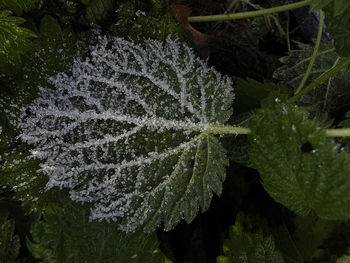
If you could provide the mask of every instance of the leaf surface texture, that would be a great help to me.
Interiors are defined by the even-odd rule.
[[[263,185],[267,192],[277,201],[300,215],[307,215],[314,211],[320,218],[332,220],[337,219],[350,219],[350,166],[347,161],[347,156],[343,150],[336,154],[333,141],[326,138],[325,131],[318,127],[314,121],[307,119],[307,114],[296,106],[284,103],[275,103],[273,107],[260,109],[251,121],[252,134],[248,137],[251,144],[250,156],[255,167],[260,173]]]
[[[17,65],[21,63],[21,55],[31,48],[31,44],[30,39],[37,36],[31,31],[25,28],[18,26],[26,21],[20,17],[11,16],[12,12],[7,10],[0,10],[0,70],[4,70],[7,64]]]
[[[158,242],[156,234],[147,234],[138,232],[127,234],[118,230],[117,223],[99,222],[89,222],[88,217],[88,209],[82,205],[71,201],[61,193],[57,196],[58,202],[50,204],[42,221],[37,221],[32,225],[31,230],[32,240],[27,239],[27,245],[32,254],[37,258],[42,260],[46,263],[115,263],[143,262],[156,263],[164,262],[164,256],[159,252],[155,252],[158,246]]]
[[[230,116],[233,93],[230,79],[222,76],[194,56],[190,48],[168,38],[165,44],[153,40],[146,41],[144,46],[138,45],[120,38],[107,39],[101,36],[97,45],[91,46],[90,57],[85,60],[77,58],[72,68],[71,76],[61,73],[50,80],[56,89],[40,88],[40,97],[26,109],[34,114],[27,116],[24,111],[19,126],[23,131],[22,140],[37,147],[32,151],[34,156],[45,160],[41,169],[49,178],[47,189],[55,186],[69,188],[72,200],[94,203],[91,218],[113,220],[123,218],[122,228],[126,231],[132,231],[141,226],[149,230],[162,221],[166,229],[171,229],[183,216],[188,223],[193,220],[201,206],[202,212],[208,209],[213,192],[220,195],[225,174],[225,167],[228,163],[224,149],[216,137],[204,131],[211,126],[224,124]]]

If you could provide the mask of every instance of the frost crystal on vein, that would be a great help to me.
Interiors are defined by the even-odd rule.
[[[140,45],[118,38],[99,37],[98,43],[90,48],[90,56],[84,60],[80,58],[76,59],[69,75],[61,73],[50,79],[55,88],[41,87],[38,98],[22,112],[19,125],[23,132],[20,137],[24,141],[35,146],[32,155],[43,160],[40,170],[48,176],[47,190],[53,187],[69,188],[71,200],[92,203],[91,219],[117,220],[125,231],[132,231],[139,227],[150,229],[163,220],[166,229],[170,229],[182,216],[189,222],[195,217],[199,207],[204,211],[208,208],[213,192],[220,194],[225,172],[224,168],[227,163],[223,148],[215,137],[202,132],[212,125],[224,124],[231,114],[233,95],[231,79],[222,76],[216,71],[194,56],[189,47],[168,38],[165,43],[149,40]]]

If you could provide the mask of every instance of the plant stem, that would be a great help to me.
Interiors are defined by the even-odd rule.
[[[232,134],[237,135],[241,134],[242,135],[246,135],[251,133],[251,129],[242,127],[234,126],[213,126],[204,131],[207,133],[212,134],[227,135]],[[326,129],[326,136],[329,137],[350,137],[350,128],[342,128],[338,129]]]
[[[340,129],[327,129],[326,131],[326,135],[329,137],[350,137],[350,128],[342,128]]]
[[[287,101],[291,102],[295,102],[301,97],[315,88],[323,82],[325,81],[334,75],[339,71],[346,66],[350,64],[350,56],[343,60],[336,66],[330,69],[326,72],[324,73],[318,78],[310,84],[304,89],[300,92],[292,97]]]
[[[205,130],[205,132],[212,134],[218,134],[222,135],[235,134],[235,135],[242,134],[250,134],[251,132],[252,131],[248,128],[241,127],[237,126],[212,126]]]
[[[300,2],[287,5],[260,10],[254,11],[245,12],[230,14],[213,15],[207,16],[200,16],[188,17],[188,22],[202,22],[217,21],[228,20],[243,19],[248,18],[265,15],[269,14],[282,12],[295,9],[309,5],[312,1],[313,0],[305,0]]]
[[[317,57],[317,55],[318,51],[322,36],[323,30],[323,22],[324,14],[322,10],[320,8],[319,13],[319,19],[318,32],[316,41],[312,57],[309,64],[305,74],[296,91],[295,94],[297,94],[301,91],[305,84],[310,74],[314,63]]]
[[[326,88],[326,93],[324,101],[323,110],[325,111],[327,104],[328,96],[330,88],[332,78],[331,76],[328,80],[327,89]],[[339,56],[338,56],[332,67],[333,68],[337,65],[341,57]]]

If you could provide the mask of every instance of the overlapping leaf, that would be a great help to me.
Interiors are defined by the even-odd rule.
[[[119,231],[117,223],[99,222],[89,222],[88,217],[88,209],[81,204],[75,203],[59,194],[58,197],[58,202],[50,204],[46,213],[43,221],[38,221],[33,224],[31,230],[31,234],[32,242],[28,237],[27,244],[32,255],[46,263],[127,263],[131,262],[138,263],[159,263],[164,262],[164,257],[161,252],[157,252],[158,244],[156,233],[148,234],[139,232],[128,234]]]
[[[349,7],[350,9],[350,2],[346,0],[313,0],[310,5],[312,11],[324,8],[331,5],[334,7],[334,11],[333,15],[335,16],[340,15],[345,12]]]
[[[27,52],[30,48],[31,44],[30,39],[37,36],[31,31],[25,28],[18,26],[25,21],[23,18],[11,16],[12,12],[7,10],[0,10],[0,70],[4,70],[7,64],[18,65],[21,61],[21,55]]]
[[[327,26],[327,30],[330,34],[333,39],[334,39],[334,43],[337,53],[341,56],[345,57],[350,55],[350,5],[343,8],[338,8],[342,11],[341,15],[338,15],[338,12],[335,6],[329,5],[325,9],[326,14],[325,21]],[[350,1],[345,1],[348,3]]]
[[[43,159],[42,170],[49,178],[47,189],[56,186],[69,188],[72,200],[94,203],[91,219],[123,220],[122,228],[127,231],[132,231],[139,227],[149,230],[162,221],[168,230],[183,217],[189,222],[193,220],[200,207],[204,212],[209,206],[213,192],[219,195],[222,189],[222,182],[225,178],[225,167],[228,163],[224,149],[216,137],[204,131],[209,127],[225,123],[231,114],[232,90],[230,79],[222,76],[195,57],[186,45],[181,45],[169,38],[164,45],[157,41],[146,41],[144,47],[118,38],[108,39],[102,36],[96,45],[91,47],[91,58],[85,60],[77,59],[72,69],[71,76],[61,73],[51,80],[56,89],[42,88],[38,99],[23,112],[19,127],[23,129],[22,140],[34,145],[33,156]]]
[[[331,35],[335,42],[334,43],[337,53],[341,56],[350,56],[350,2],[347,0],[313,0],[311,3],[311,10],[324,9],[325,13],[326,13],[325,17],[326,29]]]
[[[319,105],[319,108],[332,112],[346,108],[350,106],[349,102],[350,92],[347,88],[350,84],[350,66],[343,68],[343,69],[327,81],[318,86],[317,88],[303,96],[302,101],[308,104]],[[285,64],[276,70],[273,75],[274,78],[280,80],[283,84],[296,90],[304,75],[311,59],[314,47],[306,44],[298,43],[299,50],[292,50],[289,55],[280,59],[281,62]],[[324,41],[321,44],[307,83],[312,82],[322,74],[338,64],[342,60],[338,56],[332,44],[332,43]]]
[[[26,12],[35,7],[36,3],[40,0],[0,0],[0,9],[6,9],[10,10],[14,12],[18,15],[21,15],[23,11]]]
[[[23,202],[26,208],[32,211],[39,211],[45,206],[51,195],[51,191],[43,191],[48,179],[46,176],[37,172],[39,168],[39,160],[28,159],[30,147],[22,144],[16,137],[19,133],[16,124],[21,111],[22,107],[37,97],[37,85],[47,85],[47,80],[48,76],[54,75],[63,70],[69,68],[72,63],[73,57],[77,52],[77,48],[83,46],[77,44],[76,35],[67,28],[62,29],[54,18],[48,16],[44,16],[40,24],[40,34],[39,38],[35,39],[35,46],[30,53],[24,54],[23,65],[19,68],[15,68],[0,77],[0,156],[0,171],[1,175],[0,180],[0,185],[7,185],[16,190],[16,197]]]
[[[314,121],[308,120],[305,112],[293,105],[282,103],[276,103],[273,107],[260,109],[251,122],[252,133],[249,137],[251,145],[250,157],[255,167],[260,173],[263,185],[267,192],[277,201],[300,215],[306,215],[313,211],[320,217],[326,219],[350,219],[350,166],[347,161],[347,155],[343,152],[335,154],[334,142],[326,138],[325,131],[319,128]]]

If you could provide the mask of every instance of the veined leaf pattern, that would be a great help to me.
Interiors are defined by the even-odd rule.
[[[121,220],[121,228],[126,231],[132,231],[140,227],[147,231],[163,221],[166,229],[171,229],[182,217],[188,222],[193,220],[200,206],[203,213],[209,206],[213,192],[219,195],[222,189],[222,182],[225,178],[225,167],[228,163],[224,149],[216,137],[206,132],[208,127],[224,124],[231,114],[233,92],[230,78],[224,77],[195,57],[190,48],[184,44],[180,44],[169,37],[164,44],[158,41],[148,40],[141,46],[120,38],[100,37],[97,44],[91,47],[90,57],[84,60],[78,58],[73,65],[71,75],[62,73],[50,79],[55,88],[40,88],[40,96],[28,108],[24,109],[18,126],[22,129],[21,139],[35,146],[31,155],[43,160],[41,169],[49,178],[46,188],[59,187],[69,188],[71,200],[92,203],[91,219]]]
[[[250,126],[253,132],[249,135],[250,149],[250,157],[255,168],[259,171],[264,188],[274,200],[282,204],[299,215],[306,216],[313,213],[317,214],[320,218],[330,220],[348,220],[350,216],[350,182],[349,178],[350,168],[345,150],[337,149],[332,140],[328,139],[324,130],[317,126],[315,120],[309,120],[306,112],[294,105],[277,102],[272,107],[259,109],[256,115],[251,119]]]

